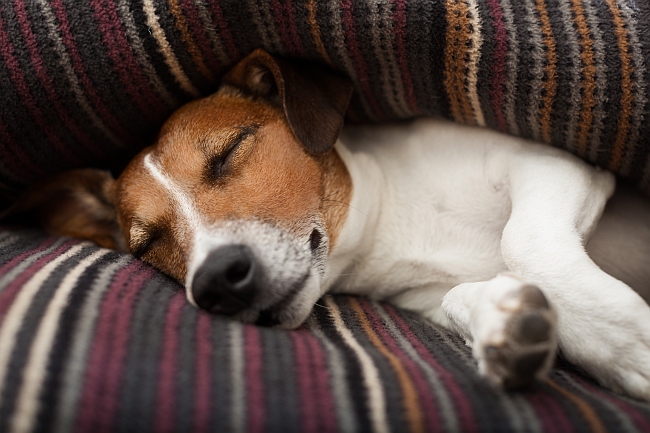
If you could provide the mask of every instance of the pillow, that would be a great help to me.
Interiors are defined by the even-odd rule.
[[[354,122],[379,122],[425,115],[442,115],[460,122],[481,125],[560,146],[593,163],[608,168],[650,191],[650,88],[650,2],[576,0],[568,1],[499,0],[435,1],[416,0],[374,1],[205,1],[129,2],[122,0],[79,2],[60,0],[29,2],[8,2],[0,11],[0,203],[6,207],[20,188],[55,172],[75,167],[95,166],[119,171],[138,150],[151,143],[165,118],[177,107],[191,99],[210,94],[217,88],[221,74],[257,46],[279,55],[308,59],[326,64],[352,77],[356,90],[348,118]]]

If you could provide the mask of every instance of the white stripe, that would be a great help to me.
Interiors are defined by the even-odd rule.
[[[368,354],[354,337],[352,333],[345,325],[342,319],[340,311],[338,307],[331,297],[328,296],[324,298],[328,307],[336,329],[342,337],[344,341],[354,352],[359,360],[363,378],[369,400],[370,418],[375,432],[382,433],[389,431],[389,427],[386,417],[386,404],[384,392],[379,375],[379,371]]]
[[[166,38],[164,31],[160,25],[156,14],[154,0],[143,0],[143,9],[147,18],[146,24],[151,30],[152,35],[158,44],[160,53],[162,54],[169,69],[172,74],[183,90],[192,95],[198,97],[200,94],[183,70],[170,45]]]
[[[231,386],[230,428],[233,433],[243,433],[246,429],[246,411],[245,392],[244,385],[245,381],[244,372],[244,358],[243,335],[241,323],[231,322],[228,327],[230,334],[230,351],[231,373],[230,375],[232,379]]]
[[[17,295],[3,322],[3,326],[0,329],[0,405],[4,389],[5,377],[7,373],[9,361],[15,345],[18,332],[19,332],[25,316],[31,304],[33,299],[37,294],[43,284],[57,267],[64,261],[78,253],[86,244],[78,244],[48,263],[31,277],[25,284]]]
[[[66,384],[61,390],[57,400],[59,411],[54,423],[57,433],[66,433],[73,430],[77,405],[87,364],[88,354],[94,332],[96,322],[99,315],[99,306],[103,298],[104,293],[109,289],[111,280],[116,272],[127,265],[133,257],[123,256],[118,261],[111,263],[104,267],[93,282],[88,294],[80,311],[79,317],[74,332],[73,343],[62,374],[62,383]]]
[[[50,359],[48,355],[52,349],[61,315],[67,304],[69,296],[83,272],[98,259],[109,252],[109,250],[101,249],[80,261],[76,267],[70,271],[60,283],[43,316],[32,345],[27,364],[24,369],[23,382],[17,401],[16,408],[11,421],[11,432],[28,432],[32,430],[40,407],[39,397],[46,374],[47,365]]]
[[[468,67],[468,93],[471,105],[473,110],[476,123],[480,126],[485,126],[485,120],[479,100],[477,87],[478,79],[478,66],[481,56],[482,37],[481,32],[481,23],[477,4],[477,0],[470,0],[468,5],[471,15],[471,23],[473,30],[471,36],[472,45],[469,51],[470,55],[470,61]]]

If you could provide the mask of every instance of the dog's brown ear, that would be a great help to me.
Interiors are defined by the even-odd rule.
[[[349,104],[353,89],[351,81],[345,77],[335,73],[323,66],[299,60],[288,60],[276,58],[261,49],[257,49],[240,62],[224,77],[223,82],[252,95],[269,98],[277,93],[279,97],[289,124],[296,138],[303,143],[307,150],[313,154],[323,154],[330,150],[336,141],[343,125],[345,113]]]
[[[113,203],[113,187],[114,179],[109,172],[93,169],[79,169],[62,173],[27,189],[18,200],[2,217],[2,223],[37,225],[54,234],[80,238],[92,241],[105,248],[122,249],[121,235],[117,222],[115,209]]]

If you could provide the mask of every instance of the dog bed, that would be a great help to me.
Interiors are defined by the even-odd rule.
[[[348,117],[351,122],[381,122],[425,115],[441,115],[460,122],[481,125],[556,145],[615,172],[650,193],[650,3],[619,0],[379,0],[373,1],[141,0],[39,1],[12,0],[0,4],[0,204],[6,209],[23,187],[65,169],[88,166],[109,168],[117,173],[136,152],[151,142],[165,118],[182,103],[216,90],[221,73],[257,46],[273,53],[321,62],[352,77],[356,91]],[[287,331],[244,325],[198,311],[186,303],[181,286],[131,256],[72,239],[52,237],[38,231],[7,227],[0,230],[0,432],[216,431],[410,431],[598,431],[650,431],[650,405],[610,393],[559,357],[548,379],[522,392],[501,392],[478,375],[469,349],[453,334],[409,312],[356,297],[324,297],[303,328]]]

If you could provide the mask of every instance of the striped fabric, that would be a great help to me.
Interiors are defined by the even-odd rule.
[[[575,432],[650,432],[650,406],[611,394],[560,359],[548,379],[523,392],[507,393],[494,388],[476,374],[471,352],[458,337],[408,312],[357,297],[326,297],[320,301],[304,327],[288,331],[244,325],[200,312],[188,304],[176,284],[130,256],[66,238],[55,238],[32,232],[0,231],[0,431],[5,432],[286,432],[437,432]]]
[[[215,90],[221,73],[258,46],[273,53],[323,62],[351,77],[357,89],[348,118],[354,121],[383,121],[437,113],[461,122],[481,125],[554,144],[627,177],[650,193],[650,2],[643,0],[142,0],[0,0],[0,140],[0,205],[6,206],[19,188],[54,172],[83,165],[119,169],[135,152],[151,142],[164,119],[180,104]]]

